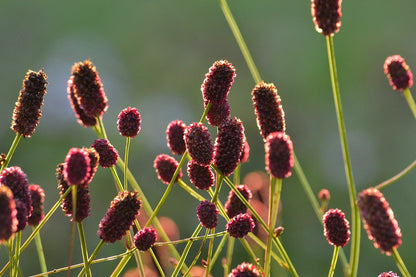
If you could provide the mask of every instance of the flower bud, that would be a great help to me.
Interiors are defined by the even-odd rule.
[[[217,103],[212,103],[208,112],[206,116],[208,123],[212,126],[218,126],[222,123],[230,118],[230,107],[229,103],[228,98],[225,98],[224,101]],[[204,107],[205,109],[208,103],[206,100],[204,103]]]
[[[214,176],[210,168],[210,166],[203,166],[199,165],[192,160],[188,162],[187,168],[187,172],[191,182],[193,184],[199,189],[203,190],[207,190],[212,186],[214,185]]]
[[[16,232],[18,223],[16,205],[13,197],[13,193],[8,186],[0,185],[0,223],[1,221],[0,228],[0,243],[6,241]]]
[[[45,195],[44,190],[38,185],[33,184],[29,185],[29,190],[31,194],[32,206],[32,211],[31,215],[28,219],[28,224],[34,226],[39,224],[44,217],[44,201]]]
[[[90,146],[93,148],[97,151],[99,155],[99,159],[98,161],[100,165],[104,168],[106,168],[114,166],[117,162],[118,156],[119,158],[118,152],[108,140],[104,139],[98,139],[94,141],[94,143]]]
[[[132,137],[130,138],[137,136],[141,128],[140,126],[141,122],[141,118],[140,114],[136,108],[127,107],[126,109],[122,110],[118,116],[117,127],[118,125],[118,130],[120,134],[121,135],[125,137]]]
[[[399,277],[397,274],[391,271],[387,272],[384,272],[378,275],[378,277]]]
[[[184,137],[187,150],[193,161],[198,164],[204,166],[208,166],[212,163],[213,159],[214,152],[214,148],[210,133],[209,134],[208,128],[201,123],[194,122],[189,126],[185,129]]]
[[[294,165],[293,150],[293,145],[291,140],[289,136],[284,133],[280,132],[274,132],[269,135],[266,140],[265,147],[265,154],[266,171],[274,177],[282,179],[287,178],[291,176],[291,171]]]
[[[83,149],[75,148],[71,148],[68,153],[65,160],[64,169],[63,173],[66,181],[70,185],[77,185],[81,186],[86,185],[87,180],[89,180],[91,168],[90,167],[90,162],[91,162],[89,157],[88,152]]]
[[[261,276],[260,272],[257,268],[257,267],[252,264],[244,262],[232,270],[228,276],[229,277],[257,277]]]
[[[388,78],[390,84],[394,90],[403,90],[409,88],[413,85],[413,75],[405,61],[400,55],[394,55],[389,57],[385,60],[384,67],[384,71]]]
[[[228,199],[224,206],[226,212],[229,218],[231,218],[237,215],[238,214],[246,213],[247,212],[247,208],[244,204],[238,197],[233,190],[231,190],[228,195]],[[252,198],[252,194],[249,188],[245,185],[240,185],[236,187],[237,189],[243,196],[247,201]]]
[[[142,251],[146,251],[152,247],[156,241],[157,239],[157,235],[155,230],[151,228],[146,227],[135,234],[134,239],[134,243],[137,249],[141,250]]]
[[[155,168],[159,179],[164,183],[168,185],[169,185],[172,178],[179,164],[178,163],[174,158],[170,156],[165,154],[161,154],[156,157],[153,167]],[[182,174],[181,168],[175,180],[176,183],[183,175]]]
[[[344,213],[338,209],[330,209],[324,214],[323,218],[324,230],[324,234],[330,244],[334,246],[344,247],[348,243],[350,236],[349,224],[345,217]]]
[[[255,224],[251,216],[246,213],[244,214],[239,214],[230,219],[230,220],[226,225],[226,229],[230,236],[233,237],[237,238],[241,238],[245,236],[250,232],[252,231],[255,226]]]
[[[173,154],[182,155],[186,150],[186,148],[184,138],[184,131],[185,133],[186,126],[182,121],[178,120],[174,120],[168,124],[166,132],[167,138],[167,145],[172,152]]]
[[[204,99],[204,101],[212,103],[219,103],[224,101],[227,96],[232,85],[235,77],[235,69],[232,64],[225,60],[220,60],[215,62],[210,68],[208,73],[205,75],[205,79],[201,87],[201,91]]]
[[[340,19],[342,15],[341,10],[341,4],[342,0],[312,0],[311,11],[316,31],[323,34],[325,36],[332,35],[338,32],[341,25]]]
[[[200,203],[197,208],[197,215],[200,222],[203,226],[209,229],[215,228],[218,224],[218,214],[219,212],[214,203],[209,202],[211,201],[206,200],[201,202]]]

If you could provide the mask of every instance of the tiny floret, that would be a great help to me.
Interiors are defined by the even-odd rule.
[[[186,125],[180,120],[174,120],[168,124],[166,131],[167,141],[167,145],[172,152],[173,154],[182,155],[186,150],[186,148],[184,138],[184,132],[186,128]]]
[[[164,183],[166,184],[170,184],[170,182],[179,164],[178,163],[174,158],[168,155],[164,154],[159,154],[154,161],[154,165],[153,166],[155,169],[159,179]],[[176,182],[183,176],[182,173],[181,168],[174,182]]]
[[[332,35],[338,32],[341,25],[340,19],[342,15],[341,10],[341,6],[342,0],[312,0],[311,7],[311,11],[316,31],[326,36]]]
[[[185,129],[184,137],[187,150],[193,161],[199,165],[208,166],[212,163],[213,160],[214,148],[211,136],[208,130],[208,128],[201,123],[194,122],[189,126]]]
[[[137,232],[134,238],[134,243],[137,249],[138,249],[142,251],[146,251],[152,247],[156,241],[157,239],[157,234],[155,230],[151,228],[147,227]]]
[[[390,84],[394,90],[403,90],[409,88],[413,85],[413,75],[405,61],[400,55],[394,55],[387,58],[384,63],[384,71],[388,79]]]
[[[123,109],[118,116],[117,127],[118,125],[118,130],[120,134],[121,135],[125,137],[132,137],[130,138],[137,136],[141,128],[140,126],[141,124],[141,118],[140,114],[136,108],[126,107],[128,108]]]
[[[209,229],[215,228],[218,224],[218,214],[219,212],[215,204],[207,200],[201,202],[200,203],[197,208],[197,215],[200,222],[203,226]]]
[[[249,214],[245,213],[246,214],[239,214],[230,219],[230,220],[226,225],[226,229],[230,236],[233,237],[237,238],[241,238],[245,236],[250,232],[252,231],[255,226],[255,224],[252,218]]]
[[[265,147],[265,157],[266,171],[274,177],[282,179],[287,178],[291,176],[291,171],[294,165],[293,150],[293,146],[292,142],[290,138],[287,134],[280,132],[274,132],[269,135],[266,140]]]
[[[118,152],[108,140],[104,139],[98,139],[94,141],[94,143],[90,146],[93,148],[98,152],[99,156],[99,164],[104,168],[106,168],[114,166],[117,162],[117,160],[119,156]]]
[[[244,262],[243,263],[239,265],[231,271],[228,277],[257,277],[261,276],[260,273],[260,272],[257,268],[257,267],[252,264]]]
[[[76,148],[71,148],[68,153],[65,160],[64,169],[63,174],[64,172],[64,177],[66,181],[69,185],[82,185],[86,184],[86,181],[89,180],[90,174],[90,160],[88,152],[84,149]]]
[[[325,213],[323,217],[324,231],[324,235],[327,239],[330,244],[334,246],[344,247],[348,243],[350,236],[349,224],[345,217],[344,213],[338,209],[330,209]]]
[[[213,103],[219,103],[224,101],[228,94],[233,82],[236,75],[234,66],[226,60],[220,60],[215,62],[210,68],[208,73],[205,75],[205,79],[201,87],[201,90],[204,100],[205,101]]]

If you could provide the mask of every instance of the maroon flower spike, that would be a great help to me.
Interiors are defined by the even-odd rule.
[[[186,126],[182,121],[178,120],[174,120],[168,124],[166,131],[167,139],[167,145],[172,152],[173,154],[182,155],[186,150],[186,148],[184,138],[184,134],[186,127]]]
[[[207,190],[212,186],[214,185],[214,176],[210,168],[210,166],[203,166],[199,165],[192,160],[188,162],[187,168],[187,172],[191,182],[193,184],[199,189],[203,190]]]
[[[118,116],[117,127],[118,125],[118,130],[120,134],[121,135],[125,137],[132,137],[130,138],[137,136],[139,132],[141,129],[140,125],[141,123],[141,118],[140,114],[136,108],[126,107],[128,108],[123,109]]]
[[[252,264],[244,262],[232,270],[228,276],[229,277],[257,277],[261,276],[259,271],[256,266],[255,266]]]
[[[26,206],[24,202],[18,199],[15,199],[16,208],[17,212],[17,217],[16,215],[18,222],[17,229],[17,233],[19,231],[22,231],[26,226],[28,222],[28,211]]]
[[[79,106],[88,117],[101,117],[108,107],[108,100],[103,89],[103,85],[97,71],[95,66],[93,65],[91,61],[87,60],[86,61],[77,63],[73,65],[71,74],[72,72],[71,80],[73,88],[72,88],[78,104]]]
[[[226,212],[229,218],[231,218],[239,214],[242,214],[247,212],[247,208],[235,193],[235,192],[231,190],[228,195],[228,199],[224,206]],[[237,189],[243,196],[247,201],[252,198],[252,194],[249,188],[245,185],[240,185],[236,187]]]
[[[245,213],[243,214],[239,214],[230,219],[230,220],[226,225],[226,229],[230,236],[233,237],[237,238],[241,238],[245,236],[250,232],[252,231],[255,226],[255,224],[253,220],[249,214]]]
[[[378,275],[378,277],[399,277],[397,274],[391,271],[387,272],[384,272]]]
[[[391,255],[392,250],[401,244],[401,231],[395,218],[392,210],[381,192],[375,188],[369,188],[358,194],[357,200],[357,204],[364,223],[364,228],[366,229],[369,239],[374,241],[374,246],[381,249],[381,251],[387,255]]]
[[[75,95],[75,90],[73,82],[74,76],[71,76],[68,82],[67,88],[68,98],[70,102],[72,108],[79,124],[85,127],[89,127],[97,125],[97,121],[96,117],[88,116],[80,106],[78,103],[77,97]]]
[[[23,88],[20,92],[20,94],[14,110],[11,126],[11,129],[24,137],[30,137],[34,132],[39,122],[40,117],[42,116],[41,107],[43,104],[43,99],[46,92],[47,76],[44,74],[43,69],[38,72],[28,71],[23,82]]]
[[[90,170],[90,159],[87,151],[83,149],[75,148],[71,148],[68,153],[65,160],[64,169],[63,173],[66,181],[69,185],[76,185],[83,186],[89,180],[91,168]]]
[[[44,190],[38,185],[32,184],[30,185],[29,186],[29,190],[31,194],[32,206],[32,211],[31,215],[28,219],[28,224],[34,226],[39,224],[40,222],[44,217],[44,201],[45,195]]]
[[[200,203],[197,208],[197,215],[199,220],[202,225],[208,229],[210,229],[215,228],[218,224],[218,214],[219,212],[214,203],[209,202],[211,201],[206,200],[201,202]]]
[[[241,153],[240,159],[240,163],[244,163],[248,161],[250,149],[248,142],[245,140],[242,152]]]
[[[18,221],[16,215],[17,217],[17,212],[15,202],[13,196],[13,192],[6,186],[0,185],[0,223],[1,221],[0,228],[0,243],[6,241],[16,232],[17,228]]]
[[[205,79],[201,87],[201,91],[203,96],[204,101],[214,103],[219,103],[224,101],[227,96],[232,85],[235,77],[235,69],[232,64],[225,60],[221,60],[215,62],[210,68],[208,73],[205,75]]]
[[[225,176],[229,176],[235,169],[240,161],[242,150],[244,146],[245,135],[244,134],[244,128],[242,122],[238,119],[234,118],[227,121],[221,124],[218,129],[218,132],[215,144],[214,163],[217,167]]]
[[[387,58],[384,63],[384,71],[387,76],[390,83],[394,90],[403,90],[409,88],[413,85],[413,75],[405,61],[400,55],[394,55]]]
[[[75,221],[80,222],[86,218],[90,215],[90,197],[89,190],[88,186],[77,186],[77,195],[76,212]],[[59,192],[61,196],[67,191],[70,186],[68,184],[65,180],[63,172],[64,168],[64,164],[62,163],[57,165],[56,175],[58,182],[58,186]],[[72,216],[73,209],[72,206],[72,189],[67,196],[61,204],[61,207],[67,216]]]
[[[114,166],[117,162],[118,156],[119,158],[118,152],[108,140],[104,139],[98,139],[94,141],[94,143],[90,146],[93,148],[98,152],[99,156],[99,164],[104,168],[106,168]]]
[[[281,101],[276,88],[272,83],[268,84],[263,82],[261,82],[253,89],[252,94],[252,99],[255,111],[257,123],[258,127],[263,138],[265,140],[270,133],[278,131],[281,132],[285,132],[286,128],[285,124],[284,111],[281,104]]]
[[[265,147],[265,154],[266,171],[274,177],[282,179],[287,178],[291,176],[291,171],[294,164],[293,151],[293,145],[291,140],[289,136],[284,133],[280,132],[274,132],[269,135],[266,140]]]
[[[201,123],[194,122],[189,126],[185,130],[184,136],[186,147],[190,155],[194,162],[200,165],[208,166],[212,163],[213,159],[214,148],[210,133],[209,134],[208,128]]]
[[[162,155],[158,155],[154,161],[154,165],[153,166],[156,170],[158,177],[162,182],[166,184],[170,184],[170,182],[178,166],[178,162],[172,157],[168,155],[164,154],[160,154]],[[180,168],[178,175],[175,180],[176,183],[183,175],[181,170]]]
[[[208,112],[206,116],[208,123],[212,126],[218,126],[222,123],[230,118],[230,107],[229,102],[227,98],[225,98],[224,101],[217,103],[212,103]],[[208,103],[206,100],[204,103],[204,107],[205,109]]]
[[[157,234],[155,230],[151,228],[146,227],[135,234],[134,239],[134,243],[137,249],[141,250],[142,251],[146,251],[152,247],[156,241],[157,239]]]
[[[344,213],[338,209],[330,209],[325,213],[323,217],[324,229],[324,234],[330,244],[334,246],[344,247],[348,243],[350,236],[349,224],[345,217]]]
[[[99,157],[100,159],[98,152],[93,148],[92,147],[90,148],[83,147],[82,149],[86,151],[90,160],[90,164],[89,165],[90,169],[89,174],[89,178],[85,181],[83,185],[85,186],[89,184],[92,180],[97,170],[99,162]]]
[[[342,15],[341,10],[341,4],[342,0],[312,0],[311,12],[315,26],[316,31],[323,34],[325,36],[332,35],[338,32],[341,25],[340,19]]]
[[[0,184],[7,186],[12,191],[15,202],[19,199],[25,205],[27,216],[30,216],[32,209],[32,202],[27,179],[26,174],[22,171],[20,167],[14,166],[3,170],[0,176]],[[16,205],[17,208],[17,202]]]
[[[121,239],[126,233],[129,229],[139,211],[141,204],[141,202],[138,196],[137,192],[124,191],[119,193],[114,199],[111,203],[111,205],[106,214],[99,224],[99,228],[97,234],[104,242],[111,243]]]

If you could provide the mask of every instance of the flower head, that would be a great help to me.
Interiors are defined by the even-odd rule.
[[[0,223],[1,221],[0,228],[0,243],[6,241],[16,232],[18,223],[16,205],[13,197],[13,193],[8,186],[0,185]]]
[[[157,239],[157,234],[155,230],[151,228],[146,227],[135,234],[134,239],[134,243],[137,249],[141,250],[142,251],[146,251],[152,247],[156,241]]]
[[[125,137],[132,137],[130,138],[137,136],[141,128],[140,126],[141,122],[141,118],[140,114],[136,108],[135,108],[128,107],[123,110],[122,110],[118,116],[117,127],[118,125],[118,130],[121,135]]]
[[[291,171],[294,165],[293,150],[293,145],[291,140],[289,136],[284,133],[280,132],[274,132],[269,135],[266,140],[265,147],[265,154],[266,171],[274,177],[283,179],[291,176]]]
[[[193,161],[199,165],[208,166],[212,163],[213,160],[214,148],[210,133],[209,134],[208,128],[201,123],[194,122],[189,126],[185,129],[184,136],[186,147]]]
[[[257,267],[252,264],[244,262],[243,263],[238,265],[237,267],[232,270],[228,276],[229,277],[257,277],[261,276],[260,273],[260,272],[257,268]]]
[[[65,160],[64,169],[63,173],[66,181],[70,185],[86,185],[87,180],[89,180],[91,168],[90,167],[90,160],[88,152],[84,149],[75,148],[71,148],[68,153]]]
[[[231,190],[228,195],[228,199],[224,206],[226,212],[230,219],[238,214],[246,213],[247,212],[247,208],[244,204],[238,197],[233,190]],[[237,189],[243,196],[247,201],[252,198],[252,194],[249,188],[245,185],[240,185],[236,187]]]
[[[405,61],[400,55],[394,55],[387,58],[384,63],[384,71],[387,76],[390,83],[394,90],[401,90],[409,88],[413,85],[413,75]]]
[[[336,246],[344,247],[348,243],[350,236],[349,224],[345,217],[344,213],[338,209],[330,209],[325,213],[323,217],[324,229],[324,234],[330,244]]]
[[[98,139],[94,141],[94,143],[90,146],[93,148],[97,151],[99,155],[99,159],[98,161],[100,165],[104,168],[110,167],[114,166],[117,162],[118,156],[119,158],[118,152],[108,140],[104,139]]]
[[[220,60],[215,62],[210,68],[208,73],[205,75],[205,79],[201,87],[201,91],[205,102],[218,103],[225,101],[224,100],[227,96],[232,85],[235,77],[235,69],[232,64],[225,60]]]
[[[341,4],[342,0],[312,0],[311,11],[316,31],[323,34],[325,36],[332,35],[338,32],[341,25],[340,19],[342,15],[341,10]]]
[[[17,216],[16,217],[18,221],[17,229],[17,233],[18,231],[22,231],[26,226],[28,222],[28,218],[29,214],[28,215],[28,210],[24,202],[18,199],[15,199],[16,208],[17,212]]]
[[[207,200],[201,202],[200,203],[197,208],[197,215],[199,220],[203,226],[209,229],[215,228],[218,224],[218,214],[219,212],[215,204]]]
[[[187,168],[187,172],[191,182],[193,184],[199,189],[203,190],[207,190],[212,186],[214,185],[214,176],[210,168],[210,166],[203,166],[199,165],[192,160],[188,162]]]
[[[169,123],[166,130],[167,140],[167,145],[172,152],[173,154],[182,155],[186,150],[186,148],[184,138],[184,134],[186,127],[186,125],[180,120],[174,120]]]
[[[34,226],[39,224],[40,222],[44,217],[44,201],[45,195],[44,190],[38,185],[32,184],[30,185],[29,186],[29,190],[31,194],[32,206],[32,211],[31,215],[28,219],[28,224]]]
[[[211,103],[210,109],[209,110],[206,116],[208,123],[212,126],[218,126],[222,123],[230,118],[230,107],[229,103],[228,98],[225,98],[224,101],[217,103]],[[204,102],[204,107],[206,108],[209,102],[205,101]]]
[[[233,237],[237,238],[241,238],[245,236],[250,232],[252,231],[255,226],[255,224],[253,220],[249,214],[245,213],[243,214],[239,214],[230,219],[230,220],[226,225],[226,229],[230,236]]]
[[[75,89],[73,81],[74,76],[70,76],[72,77],[68,80],[67,90],[68,98],[70,102],[72,108],[74,112],[78,122],[81,126],[86,127],[94,126],[98,123],[96,117],[90,116],[88,116],[80,106],[78,102],[77,98],[75,94]]]
[[[84,147],[82,149],[86,151],[90,160],[89,168],[90,168],[89,172],[89,176],[87,180],[85,181],[83,185],[85,186],[89,184],[92,180],[97,170],[99,162],[99,157],[100,159],[98,152],[92,147],[88,148]]]
[[[30,137],[34,132],[39,122],[40,117],[42,116],[41,107],[43,104],[43,98],[46,93],[47,77],[42,69],[38,72],[28,71],[23,82],[23,88],[20,92],[19,97],[14,110],[11,126],[11,129],[24,137]]]
[[[378,277],[399,277],[397,274],[391,271],[387,272],[384,272],[378,275]]]
[[[170,156],[165,154],[160,154],[162,155],[158,155],[154,161],[154,165],[153,165],[156,170],[158,177],[162,182],[166,184],[170,184],[170,182],[179,164],[178,163],[174,158]],[[175,182],[183,176],[182,173],[181,168],[175,180]]]

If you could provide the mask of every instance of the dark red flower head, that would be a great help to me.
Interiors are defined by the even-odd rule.
[[[31,215],[28,219],[28,224],[34,226],[39,224],[40,222],[44,217],[44,201],[45,195],[44,190],[38,185],[32,184],[28,186],[31,194],[32,206],[32,211]]]
[[[248,161],[250,149],[248,142],[245,140],[242,152],[241,153],[240,159],[240,163],[244,163]]]
[[[218,126],[222,123],[230,118],[230,107],[228,99],[229,98],[225,98],[224,101],[217,103],[212,103],[208,112],[206,116],[208,123],[212,126]],[[207,101],[204,101],[204,107],[205,109],[208,103]]]
[[[108,100],[105,94],[101,80],[95,67],[90,60],[85,60],[87,61],[77,63],[73,65],[71,74],[72,74],[68,85],[72,87],[73,93],[77,103],[80,109],[89,117],[101,117],[108,108]]]
[[[203,166],[199,165],[192,160],[188,162],[187,168],[187,172],[191,182],[193,184],[199,189],[203,190],[207,190],[212,186],[214,185],[214,176],[210,168],[210,166]]]
[[[211,136],[208,130],[208,128],[201,123],[194,122],[189,126],[185,130],[184,137],[187,150],[192,159],[196,163],[200,165],[207,166],[211,164],[213,160],[214,148]]]
[[[378,277],[399,277],[397,274],[391,271],[387,272],[384,272],[378,275]]]
[[[66,182],[70,185],[77,185],[81,186],[86,185],[87,180],[89,180],[90,174],[90,160],[88,152],[83,149],[75,148],[71,148],[68,153],[65,160],[64,169],[63,173],[65,177]]]
[[[138,249],[142,251],[146,251],[152,247],[156,241],[157,239],[157,234],[155,230],[151,228],[147,227],[137,232],[134,238],[134,243],[137,249]]]
[[[243,203],[238,197],[233,190],[231,190],[228,195],[228,199],[224,206],[226,212],[229,218],[231,218],[237,215],[238,214],[246,213],[247,212],[247,208]],[[243,196],[247,201],[252,198],[252,194],[249,188],[245,185],[240,185],[236,187],[237,189]]]
[[[387,76],[390,83],[394,90],[401,90],[409,88],[413,85],[413,75],[405,61],[400,55],[394,55],[387,58],[384,63],[384,71]]]
[[[118,152],[108,140],[104,139],[98,139],[94,141],[94,143],[90,146],[93,148],[98,152],[99,156],[99,164],[104,168],[110,167],[114,166],[117,162],[118,156],[119,158]]]
[[[345,217],[344,213],[338,209],[330,209],[324,214],[323,218],[324,230],[324,234],[330,244],[336,246],[344,247],[348,243],[350,236],[349,224]]]
[[[121,135],[125,137],[133,137],[137,136],[141,128],[140,126],[141,122],[141,118],[140,114],[136,108],[135,108],[128,107],[123,110],[122,110],[118,116],[117,127],[118,125],[118,130]]]
[[[357,201],[357,205],[364,223],[364,228],[366,229],[369,239],[374,241],[374,246],[381,249],[381,251],[387,255],[391,255],[392,250],[400,245],[401,245],[401,231],[395,218],[392,210],[381,192],[375,188],[369,188],[358,194]]]
[[[260,272],[257,268],[257,267],[252,264],[244,262],[232,270],[228,276],[229,277],[257,277],[261,276]]]
[[[312,0],[311,11],[316,31],[323,34],[325,36],[332,35],[338,32],[341,25],[340,19],[342,15],[341,10],[341,4],[342,0]]]
[[[90,164],[89,165],[90,169],[89,174],[89,178],[85,181],[83,185],[85,186],[89,184],[92,180],[97,170],[99,162],[99,157],[100,159],[98,152],[92,147],[88,148],[84,147],[82,149],[86,151],[90,160]]]
[[[68,98],[70,102],[72,108],[74,112],[78,122],[81,126],[86,127],[94,126],[98,123],[96,117],[90,116],[88,116],[80,106],[78,102],[77,98],[75,94],[75,89],[73,81],[74,77],[75,76],[71,76],[69,80],[68,79],[67,90]]]
[[[286,128],[285,124],[284,111],[282,107],[280,98],[278,94],[277,95],[277,90],[273,83],[266,84],[268,83],[261,82],[255,86],[252,92],[252,99],[255,111],[257,123],[258,127],[263,138],[265,140],[270,133],[278,131],[281,132],[285,132]]]
[[[214,228],[218,225],[218,214],[219,212],[214,203],[211,202],[207,200],[201,202],[200,203],[197,208],[197,215],[200,222],[203,226],[209,229]]]
[[[111,243],[121,239],[126,233],[129,229],[138,213],[141,206],[141,202],[137,193],[137,192],[124,191],[119,193],[114,199],[111,203],[111,205],[106,214],[99,224],[99,228],[97,234],[104,242]]]
[[[0,184],[0,223],[1,221],[0,228],[0,243],[6,241],[16,232],[18,223],[16,205],[13,197],[13,193],[9,187]]]
[[[18,199],[15,199],[16,208],[17,212],[17,221],[18,219],[17,232],[22,231],[26,226],[28,222],[28,216],[29,216],[27,208],[24,202]]]
[[[237,238],[241,238],[245,236],[250,232],[252,231],[255,226],[255,224],[253,220],[249,214],[245,213],[243,214],[239,214],[230,219],[230,220],[226,225],[226,229],[230,236],[233,237]]]
[[[162,182],[166,184],[170,184],[170,182],[179,164],[178,163],[174,158],[168,155],[164,154],[159,154],[154,161],[154,165],[153,166],[156,170],[158,177]],[[183,175],[181,170],[180,168],[178,175],[175,180],[176,183]]]
[[[26,210],[27,216],[30,216],[32,209],[32,202],[27,179],[26,174],[22,171],[20,167],[15,166],[4,169],[1,173],[0,178],[0,185],[4,185],[10,188],[11,192],[12,191],[15,202],[20,199],[24,205]],[[16,207],[17,209],[17,202]]]
[[[86,218],[90,215],[90,201],[89,186],[77,186],[77,193],[76,212],[75,221],[80,222]],[[70,186],[68,184],[65,180],[63,172],[64,168],[64,164],[58,164],[56,171],[56,175],[58,183],[58,189],[61,196],[67,191]],[[73,209],[72,206],[72,189],[64,199],[61,204],[61,207],[67,216],[72,216]],[[74,220],[73,218],[70,220]]]
[[[26,75],[23,81],[23,88],[20,92],[19,97],[14,110],[11,126],[11,129],[24,137],[30,137],[34,132],[39,122],[40,117],[42,116],[41,107],[43,104],[43,98],[46,93],[47,77],[42,70],[36,72],[29,70]]]
[[[186,150],[186,148],[184,138],[184,134],[186,127],[186,125],[180,120],[174,120],[169,123],[166,130],[167,140],[167,145],[172,152],[173,154],[182,155]]]
[[[201,90],[204,101],[214,103],[219,103],[224,101],[227,96],[232,85],[235,77],[235,69],[232,64],[225,60],[220,60],[215,62],[210,68],[208,73],[205,76],[205,78],[201,87]]]
[[[291,171],[294,164],[293,151],[293,145],[291,140],[289,136],[284,133],[280,132],[274,132],[269,135],[266,140],[265,147],[265,154],[266,171],[274,177],[282,179],[287,178],[291,176]]]
[[[215,144],[214,163],[217,167],[225,176],[229,176],[235,169],[240,161],[241,154],[244,146],[245,137],[244,132],[244,128],[242,123],[239,119],[235,118],[226,121],[221,124],[218,129],[218,132]]]

